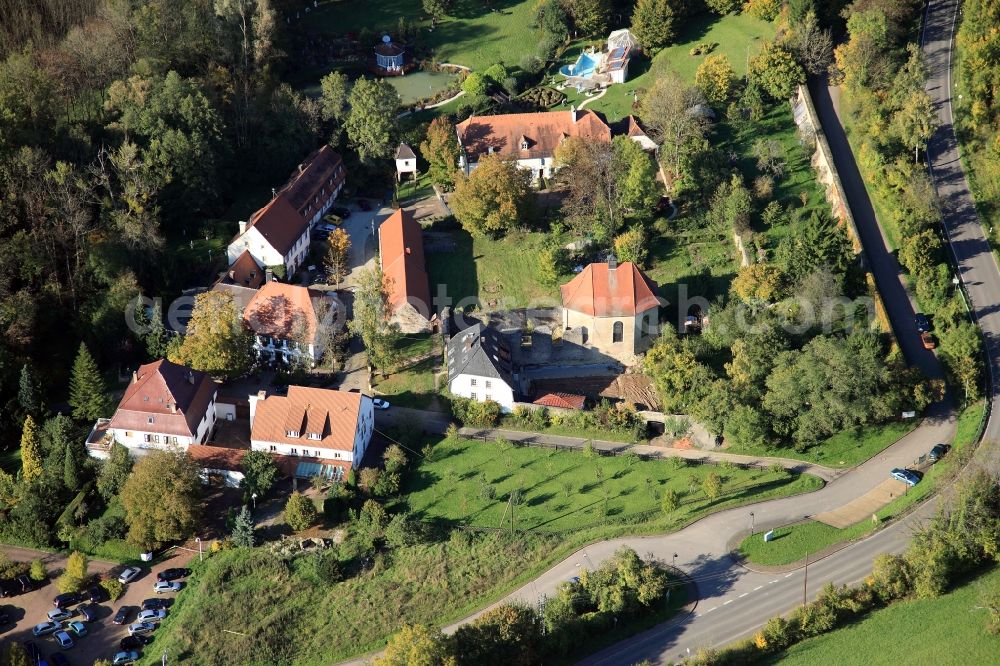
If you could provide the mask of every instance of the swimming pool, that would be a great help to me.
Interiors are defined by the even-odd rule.
[[[582,52],[577,61],[572,65],[565,65],[560,68],[560,73],[566,76],[572,76],[584,78],[590,78],[596,70],[599,63],[598,59],[593,55]]]

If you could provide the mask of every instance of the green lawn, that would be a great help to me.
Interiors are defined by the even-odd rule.
[[[419,174],[416,181],[408,180],[398,184],[396,192],[397,201],[405,203],[411,201],[419,201],[435,194],[429,173]]]
[[[777,540],[764,544],[762,533],[745,538],[738,548],[744,557],[757,564],[777,566],[799,561],[830,546],[864,536],[875,530],[877,526],[869,520],[864,520],[840,530],[815,521],[808,521],[776,529]],[[929,468],[920,483],[876,512],[881,524],[900,516],[911,507],[929,497],[937,488],[942,477],[947,477],[964,463],[970,453],[983,415],[984,405],[980,402],[966,409],[959,415],[956,434],[952,442],[952,449],[945,458]]]
[[[607,441],[627,443],[645,443],[645,440],[639,441],[629,435],[609,430],[600,430],[560,425],[549,425],[540,429],[516,419],[508,415],[501,419],[498,428],[518,431],[539,432],[554,435],[587,439],[595,439]]]
[[[440,340],[440,336],[433,333],[425,333],[421,334],[407,334],[401,336],[396,347],[401,359],[405,359],[420,356],[429,352],[439,346]]]
[[[745,14],[732,14],[721,17],[705,12],[685,20],[675,43],[657,53],[652,62],[642,58],[636,58],[630,64],[630,78],[624,84],[612,85],[604,96],[586,107],[604,113],[610,121],[616,121],[631,113],[635,93],[650,87],[663,71],[672,70],[688,81],[693,83],[697,68],[709,54],[725,54],[739,77],[745,74],[748,55],[752,56],[758,52],[763,42],[776,34],[774,24],[762,21]],[[710,53],[692,57],[689,53],[692,47],[705,42],[718,44]],[[579,54],[580,48],[570,48],[551,73],[557,72],[560,65],[574,61]],[[566,89],[567,104],[579,104],[585,97],[572,89]]]
[[[431,285],[445,285],[455,307],[469,308],[480,302],[485,310],[507,309],[516,307],[558,305],[559,292],[557,286],[543,285],[538,278],[537,257],[543,241],[549,236],[540,232],[514,232],[499,240],[473,236],[459,229],[451,233],[457,247],[451,253],[428,253],[428,270]],[[571,275],[564,275],[562,282],[568,281]]]
[[[394,373],[383,379],[377,376],[373,378],[375,394],[379,397],[383,397],[393,405],[422,409],[434,406],[440,399],[435,390],[434,381],[434,373],[439,361],[436,356],[418,363],[407,369]]]
[[[980,586],[1000,584],[1000,567],[993,570],[939,598],[904,601],[873,612],[863,619],[849,626],[795,645],[770,663],[780,663],[788,666],[826,664],[869,666],[876,664],[982,664],[996,663],[1000,647],[1000,638],[988,634],[984,627],[987,614],[979,598]]]
[[[483,69],[497,62],[503,62],[510,66],[517,65],[523,56],[535,52],[539,39],[538,33],[530,27],[536,0],[506,0],[488,6],[479,0],[456,0],[449,16],[432,30],[419,2],[412,0],[385,0],[381,2],[360,2],[356,0],[329,0],[320,3],[320,7],[305,18],[310,28],[338,36],[366,29],[376,33],[380,31],[395,31],[401,16],[418,27],[417,45],[429,48],[438,61],[463,65],[476,69]]]
[[[688,466],[670,461],[643,461],[626,457],[590,457],[581,452],[566,452],[446,437],[435,445],[431,460],[423,460],[406,480],[407,502],[418,517],[483,527],[498,527],[509,523],[508,498],[513,489],[521,489],[522,500],[515,509],[515,525],[518,529],[552,531],[573,530],[578,539],[587,527],[599,527],[591,533],[593,538],[615,532],[614,526],[626,526],[627,533],[668,531],[677,528],[702,515],[725,507],[817,489],[823,484],[816,477],[790,476],[782,472],[743,470],[711,466]],[[711,501],[701,489],[702,480],[713,471],[724,478],[723,495]],[[660,509],[660,498],[668,488],[682,495],[680,507],[667,517]]]
[[[865,428],[859,432],[849,431],[841,432],[818,444],[800,452],[788,447],[777,446],[765,447],[729,446],[727,452],[754,455],[762,455],[798,459],[834,468],[852,467],[872,457],[900,439],[917,425],[916,419]]]

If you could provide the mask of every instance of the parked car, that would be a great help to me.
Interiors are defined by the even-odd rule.
[[[141,571],[138,567],[126,567],[121,573],[117,579],[123,584],[127,584],[133,581],[140,575]]]
[[[311,233],[311,238],[315,241],[319,241],[326,240],[329,236],[329,232],[321,229],[317,229]]]
[[[84,605],[77,608],[84,620],[88,622],[93,622],[97,617],[97,607],[93,605]]]
[[[50,621],[55,622],[60,622],[69,619],[75,614],[63,608],[57,608],[52,610],[48,611],[47,616]]]
[[[115,624],[122,625],[127,623],[135,607],[127,606],[122,606],[115,615],[112,621]]]
[[[927,332],[922,332],[920,336],[923,347],[928,350],[932,350],[936,348],[936,341],[934,337],[931,333]]]
[[[927,317],[922,313],[915,313],[915,322],[918,332],[922,333],[929,332],[931,329],[930,323]]]
[[[121,639],[120,644],[120,650],[131,650],[140,649],[151,642],[153,641],[153,637],[144,635],[139,634],[131,636],[127,636]]]
[[[147,622],[136,622],[128,625],[128,633],[131,635],[152,633],[157,628],[154,624]]]
[[[58,631],[54,633],[54,638],[61,648],[66,649],[72,648],[75,644],[69,633],[65,631]]]
[[[58,622],[46,621],[48,622],[43,622],[36,625],[32,628],[32,634],[36,637],[44,636],[60,630],[61,624]]]
[[[388,401],[381,399],[373,399],[373,408],[381,410],[385,410],[389,409],[391,405]]]
[[[928,455],[928,460],[931,462],[936,462],[946,454],[948,450],[948,446],[944,444],[936,444],[930,451]]]
[[[108,595],[105,589],[99,585],[92,585],[87,590],[86,595],[88,600],[93,603],[99,603],[107,599]]]
[[[339,207],[335,206],[330,209],[331,212],[336,215],[345,220],[351,217],[351,213],[350,209],[343,207]]]
[[[144,610],[139,613],[137,617],[138,622],[156,623],[166,618],[167,614],[167,611],[163,609],[152,609],[148,610]]]
[[[123,651],[115,654],[112,660],[112,666],[126,666],[135,663],[139,658],[139,653],[134,650],[130,651]]]
[[[0,579],[0,598],[12,596],[17,593],[17,588],[13,580],[6,580]]]
[[[159,598],[150,598],[143,601],[141,605],[141,610],[148,610],[165,609],[169,607],[171,603],[169,599]]]
[[[85,636],[88,632],[86,625],[82,622],[78,621],[72,621],[67,624],[67,628],[74,634],[79,637]]]
[[[328,234],[332,233],[337,227],[332,224],[327,223],[319,225],[318,230],[320,232],[324,232]]]
[[[159,581],[154,586],[154,590],[157,594],[178,592],[181,588],[181,584],[177,582],[165,581]]]
[[[890,473],[891,477],[904,483],[911,487],[916,485],[921,480],[918,476],[909,470],[898,468],[894,468]]]
[[[84,599],[77,593],[64,593],[56,596],[53,601],[53,605],[57,608],[65,608],[77,604]]]
[[[15,580],[15,584],[20,585],[20,591],[23,593],[27,593],[33,590],[35,586],[33,581],[26,575],[19,575]]]
[[[189,576],[192,570],[185,568],[168,568],[157,574],[157,581],[171,581]]]

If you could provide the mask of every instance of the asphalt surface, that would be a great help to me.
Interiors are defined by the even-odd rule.
[[[13,626],[0,627],[0,642],[33,640],[46,657],[60,650],[72,664],[91,664],[98,658],[110,659],[119,649],[119,642],[127,633],[126,626],[115,625],[111,621],[118,609],[124,606],[132,607],[129,622],[133,622],[143,600],[157,596],[153,590],[157,573],[167,568],[187,566],[196,553],[174,550],[171,555],[151,566],[144,564],[139,567],[142,571],[139,577],[127,585],[125,593],[118,601],[97,604],[97,618],[92,622],[86,622],[88,634],[79,638],[74,637],[75,645],[71,648],[61,651],[51,636],[33,638],[31,632],[32,626],[45,620],[46,613],[53,608],[52,600],[59,593],[50,582],[27,594],[1,599],[0,603],[16,622]],[[65,568],[65,560],[63,556],[21,548],[3,546],[2,550],[13,560],[28,561],[40,557],[46,563],[52,581]],[[124,566],[92,559],[88,569],[91,574],[108,574],[117,578]],[[149,654],[157,654],[155,641],[143,650]],[[69,621],[84,620],[73,606],[74,616]],[[176,595],[160,595],[168,600]]]

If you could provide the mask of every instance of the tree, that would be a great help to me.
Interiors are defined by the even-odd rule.
[[[394,443],[387,447],[383,455],[383,461],[386,472],[391,473],[395,473],[402,472],[406,467],[408,460],[406,454],[400,445]]]
[[[333,128],[329,142],[332,146],[338,146],[340,142],[340,134],[342,125],[348,114],[349,84],[346,75],[338,71],[333,71],[323,77],[320,82],[321,95],[320,100],[320,113],[323,120],[331,124]],[[445,0],[436,0],[440,2]]]
[[[718,108],[722,107],[728,102],[737,78],[726,54],[714,54],[708,56],[697,68],[695,76],[695,84],[701,89],[709,103]]]
[[[884,553],[876,556],[873,563],[873,568],[871,576],[871,586],[884,602],[890,602],[904,597],[909,594],[911,586],[909,579],[910,575],[906,561],[902,556],[888,553]]]
[[[22,467],[21,478],[26,484],[41,477],[43,471],[41,450],[38,438],[38,429],[33,417],[29,414],[24,421],[20,446]]]
[[[324,260],[330,277],[338,287],[342,279],[350,272],[349,263],[351,243],[349,234],[340,226],[330,234],[327,244],[327,250]]]
[[[919,152],[920,146],[925,145],[938,126],[937,117],[930,99],[925,90],[917,90],[910,94],[906,99],[901,109],[897,111],[893,117],[893,124],[900,139],[905,145],[914,147],[914,163],[919,162]]]
[[[645,232],[640,226],[633,226],[630,229],[614,238],[614,249],[618,260],[622,262],[632,262],[642,269],[648,253],[648,249]]]
[[[29,576],[33,582],[44,582],[48,577],[48,572],[42,560],[37,558],[31,561]]]
[[[243,457],[241,464],[244,475],[241,485],[247,495],[257,494],[258,498],[265,496],[274,485],[278,477],[278,469],[273,458],[267,452],[258,450],[249,450]]]
[[[284,511],[284,519],[291,529],[296,532],[306,530],[315,523],[318,517],[318,512],[314,503],[308,498],[297,492],[293,492],[287,501]]]
[[[601,35],[606,34],[610,20],[611,8],[610,0],[570,0],[569,5],[576,29],[583,35]]]
[[[239,514],[237,514],[231,536],[231,541],[235,547],[242,547],[251,548],[255,546],[255,524],[248,507],[244,505]]]
[[[148,330],[143,337],[143,340],[146,350],[148,356],[153,359],[157,359],[165,357],[167,349],[168,339],[166,330],[164,325],[161,300],[157,298],[154,301],[148,323]],[[141,304],[137,307],[143,308]]]
[[[795,55],[797,60],[810,75],[820,75],[827,71],[833,59],[833,43],[830,31],[822,29],[814,11],[810,9],[803,19],[801,23],[794,25],[791,36],[788,41],[788,46]]]
[[[467,231],[474,235],[500,237],[517,227],[528,215],[531,193],[529,172],[519,168],[514,160],[496,154],[481,156],[477,166],[467,178],[461,178],[451,199],[450,204],[456,218]]]
[[[566,270],[566,263],[567,251],[556,242],[551,241],[543,243],[538,252],[537,262],[538,270],[538,278],[543,284],[552,285],[558,284]]]
[[[736,12],[740,9],[743,4],[743,0],[706,0],[705,3],[708,8],[719,15],[724,15]]]
[[[68,490],[75,492],[79,489],[80,483],[78,466],[78,462],[72,448],[67,445],[63,458],[63,483]]]
[[[704,95],[698,87],[689,85],[674,72],[669,73],[656,79],[652,86],[641,100],[641,116],[648,125],[651,132],[661,144],[671,170],[672,179],[680,178],[682,157],[706,135],[709,123],[703,114],[691,112],[699,105],[705,103]]]
[[[454,185],[457,166],[460,150],[454,129],[448,119],[443,116],[437,116],[428,127],[425,141],[420,146],[421,155],[429,162],[429,172],[432,182],[439,185],[450,187]]]
[[[165,542],[188,538],[198,523],[201,482],[199,468],[186,452],[178,450],[153,450],[137,461],[120,494],[121,502],[126,514],[126,522],[129,528],[128,540],[147,551],[156,548]]]
[[[68,556],[65,569],[61,576],[57,579],[56,584],[57,589],[62,593],[77,592],[84,588],[86,584],[88,575],[88,561],[85,554],[75,551]]]
[[[105,578],[99,583],[101,588],[103,588],[107,593],[110,601],[114,602],[121,598],[125,591],[125,586],[117,578]]]
[[[794,93],[797,86],[805,81],[805,72],[790,53],[782,46],[775,42],[765,42],[760,52],[749,60],[749,67],[748,78],[754,80],[769,95],[776,100],[788,100]]]
[[[244,325],[237,306],[231,294],[227,292],[209,291],[196,296],[191,318],[181,345],[170,357],[171,361],[218,376],[237,377],[243,374],[250,368],[253,358],[253,335]]]
[[[423,625],[413,625],[405,624],[401,630],[390,638],[384,651],[374,659],[373,666],[454,666],[455,658],[448,654],[447,642],[440,633]]]
[[[644,371],[654,382],[666,413],[683,413],[702,397],[713,378],[713,373],[709,367],[699,362],[689,346],[678,337],[670,328],[666,328],[644,357]]]
[[[731,232],[741,236],[748,234],[751,229],[750,223],[753,210],[753,201],[751,193],[745,186],[739,173],[733,173],[729,181],[722,184],[717,188],[710,205],[709,216],[723,234]]]
[[[462,91],[471,98],[476,99],[485,97],[489,91],[491,80],[486,77],[482,74],[477,72],[471,72],[462,84]]]
[[[32,661],[26,649],[23,644],[15,641],[8,641],[4,649],[4,653],[0,653],[0,655],[5,657],[3,663],[7,666],[32,666]]]
[[[27,364],[22,366],[19,380],[18,397],[18,404],[23,414],[32,416],[37,419],[41,417],[44,409],[44,394],[41,386],[31,365]]]
[[[784,161],[785,153],[781,143],[774,139],[765,139],[761,138],[754,142],[752,149],[752,153],[756,160],[757,167],[759,171],[772,175],[779,178],[783,175],[785,165]]]
[[[667,489],[664,493],[661,499],[661,509],[665,514],[670,515],[678,509],[680,502],[680,498],[677,492],[672,489]]]
[[[422,5],[424,12],[430,16],[432,20],[432,28],[437,21],[442,20],[452,8],[453,0],[422,0]]]
[[[543,37],[551,40],[556,43],[561,43],[569,37],[569,31],[568,27],[569,19],[561,0],[543,0],[536,8],[532,25],[542,33]]]
[[[721,476],[715,472],[711,472],[706,475],[702,481],[702,489],[707,498],[714,500],[718,498],[721,494],[723,486],[723,482]]]
[[[92,422],[99,418],[107,415],[110,407],[105,383],[96,363],[87,348],[85,343],[81,342],[73,366],[70,381],[70,390],[69,403],[72,409],[72,414],[75,419],[82,421]]]
[[[777,18],[783,4],[783,0],[747,0],[744,6],[744,12],[750,15],[765,21],[773,21]]]
[[[106,502],[120,493],[126,482],[132,469],[133,463],[131,456],[127,447],[115,440],[111,445],[108,457],[102,464],[96,480],[97,490]]]
[[[636,4],[632,18],[631,32],[638,41],[642,48],[650,52],[655,52],[669,44],[675,37],[674,12],[669,0],[639,0]]]
[[[739,268],[737,276],[731,283],[731,292],[745,302],[756,300],[772,303],[780,299],[784,293],[784,276],[781,270],[772,264],[758,263]]]
[[[373,165],[392,156],[397,143],[398,132],[395,117],[401,102],[396,89],[386,81],[362,77],[356,81],[350,92],[349,99],[350,110],[345,125],[350,145],[357,153],[360,160],[367,165]]]
[[[528,606],[503,604],[484,613],[472,623],[459,627],[452,637],[453,651],[462,657],[462,663],[479,664],[484,666],[539,663],[542,646],[542,624],[537,614]]]
[[[391,321],[392,313],[389,303],[389,286],[380,266],[377,265],[361,272],[358,277],[353,313],[354,317],[348,324],[350,331],[361,338],[367,352],[369,364],[384,373],[396,360],[398,353],[399,327]]]

